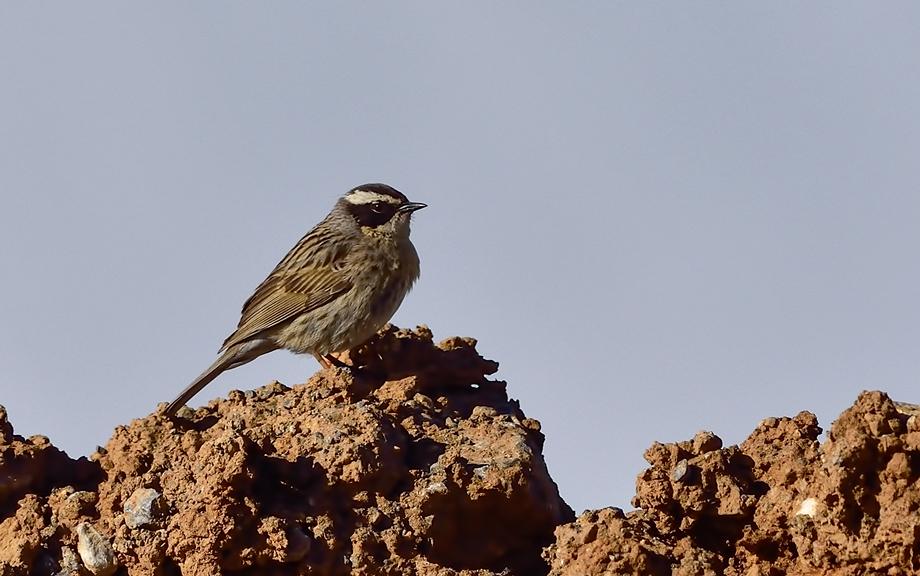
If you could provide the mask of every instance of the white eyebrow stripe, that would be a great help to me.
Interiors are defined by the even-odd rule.
[[[345,199],[352,204],[358,205],[369,204],[375,202],[385,202],[398,205],[399,201],[391,196],[363,190],[356,190],[346,195]]]

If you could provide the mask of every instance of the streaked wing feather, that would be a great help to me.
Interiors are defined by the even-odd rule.
[[[271,277],[264,282],[249,301],[244,309],[238,329],[226,340],[222,349],[227,348],[308,311],[314,310],[331,302],[352,288],[351,282],[331,272],[324,274],[300,274],[285,278]]]
[[[307,234],[257,289],[244,305],[238,329],[224,342],[223,350],[304,313],[328,304],[352,288],[352,282],[333,266],[344,257],[345,249],[332,243],[326,237]],[[313,262],[305,262],[293,270],[296,256],[301,254],[313,254]],[[326,242],[326,247],[314,246]]]

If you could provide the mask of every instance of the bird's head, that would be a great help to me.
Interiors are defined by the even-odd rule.
[[[415,211],[425,207],[424,203],[411,202],[401,193],[388,185],[376,183],[356,187],[344,195],[339,201],[339,205],[355,222],[360,227],[362,232],[369,235],[402,236],[408,237],[411,214]]]

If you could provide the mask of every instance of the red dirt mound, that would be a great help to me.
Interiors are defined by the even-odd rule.
[[[644,454],[651,466],[639,476],[633,512],[610,508],[575,516],[560,496],[543,463],[541,427],[507,397],[504,383],[488,379],[498,365],[479,356],[472,339],[452,338],[435,345],[427,327],[407,332],[390,326],[342,360],[359,368],[323,370],[305,384],[289,388],[277,382],[249,393],[237,392],[195,411],[184,408],[174,420],[158,412],[118,428],[106,447],[87,459],[72,460],[41,437],[17,437],[0,406],[0,575],[144,575],[155,576],[236,574],[534,576],[630,575],[731,576],[919,574],[920,566],[920,421],[910,405],[897,404],[880,392],[865,393],[836,421],[823,444],[818,441],[821,430],[813,414],[766,419],[742,445],[725,447],[716,435],[704,431],[688,442],[654,445]]]
[[[184,409],[174,421],[158,412],[117,429],[104,449],[91,460],[72,461],[41,438],[26,440],[14,436],[4,412],[0,417],[0,574],[114,573],[154,575],[277,574],[437,574],[546,573],[540,550],[552,542],[554,527],[574,518],[548,474],[541,455],[543,439],[538,422],[526,418],[515,401],[508,400],[504,383],[487,379],[498,365],[479,356],[472,339],[452,338],[435,345],[427,327],[412,332],[389,327],[345,361],[362,367],[354,371],[337,368],[318,372],[307,384],[291,388],[275,383],[249,393],[236,392],[197,411]]]
[[[817,442],[821,431],[814,415],[804,411],[794,418],[767,418],[742,445],[723,448],[720,438],[704,431],[689,442],[653,445],[644,456],[652,466],[639,476],[633,505],[640,509],[625,514],[617,508],[589,512],[556,530],[556,543],[545,551],[554,576],[611,574],[763,576],[774,575],[848,575],[883,574],[894,576],[920,574],[920,421],[910,405],[897,404],[880,392],[865,392],[834,424],[825,443]]]

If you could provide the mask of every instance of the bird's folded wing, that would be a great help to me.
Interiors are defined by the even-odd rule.
[[[352,282],[332,267],[324,267],[320,269],[312,268],[302,269],[296,272],[274,273],[262,283],[244,305],[240,322],[238,328],[224,343],[222,350],[253,337],[266,330],[296,317],[301,314],[317,309],[335,300],[352,288]]]

